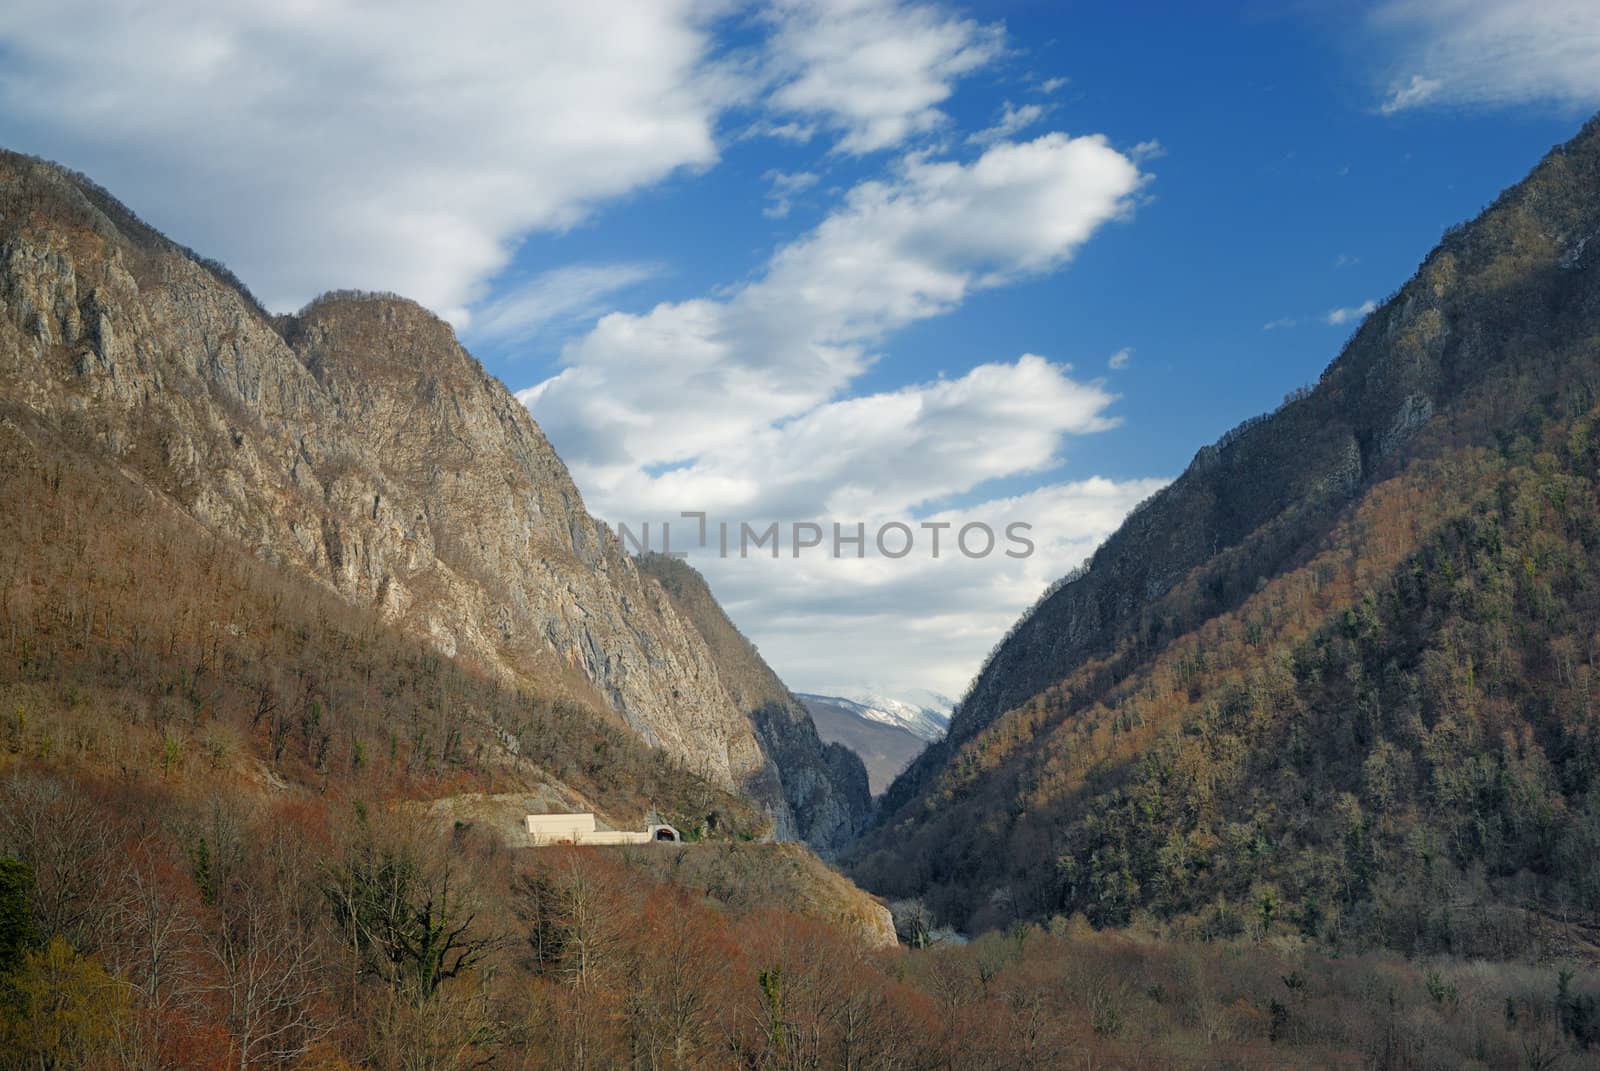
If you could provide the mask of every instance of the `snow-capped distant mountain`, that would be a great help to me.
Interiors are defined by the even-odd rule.
[[[896,776],[933,741],[942,737],[948,726],[953,704],[948,697],[926,690],[906,691],[893,698],[871,688],[838,688],[834,694],[799,694],[824,742],[842,744],[860,756],[868,772],[870,789],[875,796],[885,791]]]
[[[834,704],[865,720],[900,728],[926,743],[942,738],[948,727],[955,701],[939,693],[922,689],[907,690],[898,696],[889,696],[868,688],[854,688],[846,687],[826,693],[801,693],[800,699]]]

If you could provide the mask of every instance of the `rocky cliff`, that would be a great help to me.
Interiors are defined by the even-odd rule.
[[[525,410],[459,346],[448,326],[411,302],[390,296],[330,295],[293,317],[270,318],[227,272],[162,238],[90,182],[34,159],[0,154],[0,393],[55,425],[94,440],[112,462],[174,500],[207,528],[248,545],[258,557],[319,579],[352,603],[368,605],[466,663],[609,712],[644,738],[720,786],[747,790],[768,807],[781,834],[794,826],[754,729],[726,687],[703,638],[585,508],[563,465]]]
[[[792,815],[797,835],[826,852],[845,846],[864,825],[872,810],[867,772],[860,757],[840,743],[823,744],[809,711],[787,688],[722,611],[702,576],[684,561],[650,553],[639,560],[640,568],[659,582],[681,614],[694,624],[714,656],[720,675],[736,705],[747,714],[771,763],[768,773]]]

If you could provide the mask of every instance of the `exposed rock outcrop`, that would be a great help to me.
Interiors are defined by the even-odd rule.
[[[838,743],[823,744],[809,711],[788,689],[726,616],[701,575],[684,561],[651,553],[639,559],[641,569],[658,580],[678,610],[693,623],[710,648],[723,681],[738,707],[748,715],[770,763],[767,774],[791,813],[797,836],[824,853],[842,847],[861,829],[870,815],[871,797],[866,769],[858,755]]]
[[[369,605],[467,663],[608,710],[647,740],[722,787],[747,789],[771,809],[780,833],[793,826],[767,756],[701,636],[586,509],[566,470],[526,411],[458,345],[449,326],[410,302],[387,296],[331,295],[294,317],[269,318],[229,274],[164,239],[87,181],[27,157],[0,154],[0,396],[99,446],[110,458],[215,531],[243,542],[262,558],[316,577],[352,602]]]

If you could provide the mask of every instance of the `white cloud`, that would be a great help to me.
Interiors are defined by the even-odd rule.
[[[1093,478],[1047,486],[1017,497],[997,499],[929,515],[922,520],[952,526],[941,531],[941,556],[936,560],[929,554],[931,532],[917,528],[914,551],[901,559],[884,559],[872,545],[877,526],[869,521],[867,557],[834,559],[828,553],[740,558],[691,555],[691,561],[706,573],[715,593],[791,687],[802,690],[826,689],[840,681],[872,681],[890,694],[926,687],[959,696],[986,653],[1048,584],[1082,562],[1135,505],[1165,485],[1161,479],[1119,481]],[[984,558],[968,558],[952,545],[962,525],[981,521],[997,534],[996,550]],[[1022,549],[1005,538],[1006,527],[1015,521],[1032,525],[1023,535],[1035,544],[1031,556],[1008,558],[1004,551]],[[901,537],[897,532],[885,536],[891,550],[899,550]],[[980,550],[981,538],[975,533],[970,545]]]
[[[1444,84],[1439,80],[1413,74],[1409,81],[1396,83],[1391,85],[1388,95],[1379,108],[1381,114],[1390,115],[1425,103],[1437,96]]]
[[[567,348],[561,374],[521,394],[571,467],[593,511],[614,522],[674,521],[686,509],[738,522],[878,523],[976,494],[996,478],[1045,472],[1060,464],[1064,438],[1108,429],[1113,396],[1102,383],[1074,378],[1069,367],[1033,355],[979,366],[962,375],[856,397],[842,396],[872,361],[873,347],[897,328],[951,310],[974,291],[1058,268],[1101,226],[1127,213],[1144,178],[1133,163],[1098,137],[1070,138],[1057,132],[1022,144],[999,143],[968,164],[908,156],[887,179],[861,183],[813,230],[774,253],[761,276],[715,297],[658,306],[642,314],[612,313]],[[968,513],[1032,521],[1043,550],[1023,563],[1000,554],[981,560],[697,559],[732,615],[761,645],[766,658],[798,688],[850,677],[958,689],[986,650],[1048,581],[1078,562],[1154,484],[1082,481],[1016,506],[971,506]]]
[[[939,107],[950,95],[955,80],[993,61],[1003,53],[1003,30],[960,18],[930,6],[918,6],[896,0],[781,0],[770,14],[775,27],[768,45],[767,60],[777,80],[767,104],[777,113],[838,132],[837,150],[857,155],[890,148],[939,127],[947,118]]]
[[[972,134],[967,139],[969,143],[984,145],[1012,138],[1018,133],[1041,120],[1047,111],[1043,106],[1035,104],[1016,106],[1010,101],[1005,101],[999,118],[995,125]]]
[[[1303,323],[1320,323],[1331,326],[1338,326],[1363,319],[1377,308],[1375,301],[1369,299],[1357,305],[1345,307],[1336,307],[1314,317],[1283,317],[1269,321],[1262,326],[1262,331],[1270,331],[1293,328]],[[1336,263],[1335,267],[1341,266]]]
[[[862,182],[813,231],[775,252],[761,277],[723,296],[657,306],[645,314],[610,313],[566,349],[561,374],[521,394],[579,478],[580,486],[601,515],[628,511],[662,485],[687,493],[685,479],[703,477],[692,497],[732,504],[756,498],[756,480],[705,460],[729,444],[754,444],[780,422],[793,420],[832,400],[870,364],[873,344],[898,327],[951,310],[972,292],[1059,267],[1103,224],[1126,213],[1142,178],[1134,164],[1096,136],[1072,138],[1056,132],[1025,143],[996,145],[970,164],[907,158],[890,180]]]
[[[1134,350],[1130,347],[1123,347],[1111,355],[1107,363],[1110,370],[1121,370],[1127,368],[1131,363]]]
[[[1043,94],[1050,95],[1055,93],[1070,83],[1070,79],[1063,77],[1052,77],[1041,82],[1035,87],[1037,91]]]
[[[1369,299],[1356,306],[1334,308],[1326,313],[1324,319],[1327,324],[1335,326],[1362,319],[1375,310],[1376,306],[1375,301]]]
[[[1393,48],[1395,77],[1379,110],[1386,115],[1429,104],[1492,106],[1543,104],[1588,109],[1600,104],[1600,5],[1590,0],[1388,0],[1373,11],[1369,25]]]
[[[0,7],[0,136],[11,147],[54,157],[93,174],[157,226],[227,262],[273,309],[293,308],[326,287],[394,289],[460,321],[486,279],[506,264],[513,240],[530,230],[568,228],[602,201],[718,159],[712,126],[729,88],[708,65],[709,37],[693,0],[635,0],[557,5],[475,0],[449,6],[345,0],[260,4],[234,0],[184,0],[124,7],[113,17],[94,0],[12,0]]]
[[[770,203],[763,209],[763,215],[769,218],[779,219],[787,217],[793,206],[793,198],[816,185],[821,176],[812,172],[787,172],[772,170],[764,176],[771,184],[767,195]]]
[[[775,123],[769,120],[760,120],[751,124],[742,134],[741,138],[771,137],[799,144],[806,144],[816,136],[818,130],[815,124],[796,122]]]
[[[1129,152],[1130,157],[1139,162],[1145,162],[1162,158],[1167,155],[1167,151],[1160,141],[1156,139],[1149,139],[1135,144]]]
[[[822,404],[790,419],[706,445],[692,463],[658,473],[636,468],[613,483],[602,499],[601,515],[618,522],[671,519],[686,509],[753,522],[831,517],[859,520],[891,517],[971,491],[993,478],[1047,470],[1057,464],[1063,436],[1108,430],[1118,423],[1105,413],[1116,397],[1099,383],[1074,380],[1069,368],[1028,353],[1014,362],[983,364],[962,376]]]
[[[551,326],[593,320],[606,310],[605,300],[624,290],[659,274],[662,269],[656,265],[641,263],[573,265],[544,272],[525,281],[502,288],[502,292],[476,309],[471,322],[470,341],[489,340],[512,342],[528,341]]]

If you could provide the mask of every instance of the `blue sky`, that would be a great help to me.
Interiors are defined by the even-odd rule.
[[[1032,557],[864,559],[695,557],[734,618],[796,689],[960,690],[990,646],[1049,581],[1078,563],[1135,503],[1181,471],[1198,447],[1318,376],[1371,303],[1399,287],[1447,226],[1472,216],[1600,105],[1600,6],[1568,0],[1388,0],[1373,4],[1121,5],[822,0],[715,6],[667,0],[589,4],[303,2],[279,7],[175,0],[129,9],[82,0],[20,1],[0,12],[0,142],[84,169],[177,239],[226,261],[272,308],[291,309],[328,287],[398,290],[448,317],[471,350],[531,407],[599,517],[638,524],[700,509],[735,522],[1030,522],[1038,548]]]
[[[859,390],[885,389],[1027,351],[1070,362],[1085,376],[1104,376],[1121,397],[1114,410],[1125,423],[1115,430],[1074,440],[1064,469],[1121,478],[1180,471],[1199,446],[1317,377],[1356,323],[1327,324],[1327,313],[1385,297],[1408,277],[1445,227],[1474,215],[1588,116],[1583,107],[1441,108],[1381,116],[1383,68],[1364,57],[1359,29],[1329,20],[1243,9],[1225,18],[1180,3],[1127,10],[1047,3],[1009,3],[970,8],[981,19],[1003,18],[1013,52],[959,84],[947,104],[947,138],[991,126],[1007,102],[1050,109],[1028,132],[1104,133],[1121,147],[1156,139],[1165,154],[1145,165],[1153,178],[1132,220],[1109,227],[1061,271],[980,295],[953,312],[901,330],[882,347],[880,362],[856,383]],[[753,138],[728,142],[716,167],[641,192],[565,234],[529,242],[517,258],[512,274],[592,261],[648,262],[661,273],[619,294],[609,305],[631,311],[698,296],[756,271],[774,247],[808,230],[836,200],[833,191],[881,171],[887,152],[862,158],[830,156],[828,144]],[[473,351],[516,389],[559,370],[561,343],[587,323],[553,324],[530,345],[479,340]],[[783,219],[766,219],[772,171],[823,173]],[[1133,350],[1126,368],[1112,374],[1105,362],[1123,348]],[[1039,92],[1039,81],[1070,79],[1053,94]],[[1297,324],[1263,331],[1264,325],[1287,319]]]

